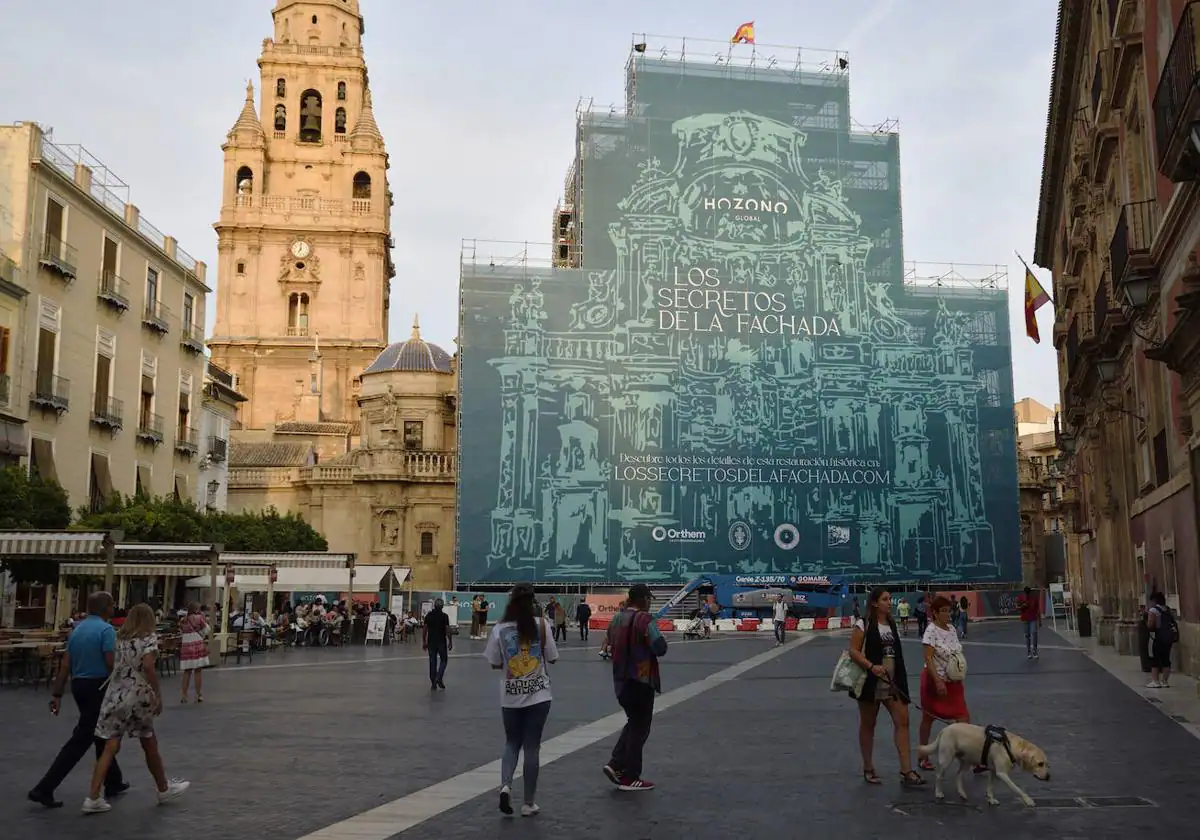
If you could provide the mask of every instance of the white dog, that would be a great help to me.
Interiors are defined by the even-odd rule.
[[[956,782],[957,791],[963,802],[968,799],[964,786],[964,778],[976,765],[985,765],[988,769],[987,800],[990,805],[1000,804],[993,794],[994,780],[998,778],[1019,797],[1026,807],[1035,807],[1035,801],[1014,783],[1009,774],[1014,766],[1019,766],[1039,780],[1046,781],[1051,777],[1045,753],[1031,742],[1015,734],[993,727],[988,728],[966,723],[955,723],[944,728],[933,742],[918,748],[920,758],[933,757],[937,767],[935,779],[935,797],[939,800],[945,799],[941,779],[953,760],[958,760],[959,766]]]

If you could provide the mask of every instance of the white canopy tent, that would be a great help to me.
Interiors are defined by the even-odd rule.
[[[271,586],[266,569],[254,569],[244,573],[239,572],[235,574],[232,588],[242,592],[267,592],[272,590],[283,592],[345,592],[350,581],[348,569],[277,567],[277,581]],[[394,576],[395,585],[403,584],[410,574],[411,569],[388,566],[356,565],[352,593],[370,593],[382,591],[391,591],[388,579],[389,573]],[[186,586],[190,588],[205,588],[210,584],[205,576],[188,579]],[[225,588],[226,582],[224,576],[218,580],[218,587]]]

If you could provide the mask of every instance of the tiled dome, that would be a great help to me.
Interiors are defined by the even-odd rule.
[[[372,363],[363,373],[368,374],[391,371],[414,372],[424,372],[452,374],[451,357],[444,349],[421,338],[418,319],[414,318],[413,330],[409,340],[390,344]]]

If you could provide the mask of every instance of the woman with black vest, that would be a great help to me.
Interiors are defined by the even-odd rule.
[[[873,766],[873,750],[876,724],[880,706],[886,707],[894,725],[894,741],[899,757],[902,784],[906,786],[924,786],[925,780],[912,769],[908,709],[909,702],[908,680],[900,638],[891,615],[891,595],[884,587],[876,587],[869,594],[864,617],[855,622],[851,637],[849,652],[853,661],[867,672],[860,694],[850,693],[858,702],[860,719],[859,737],[864,779],[868,784],[877,785],[882,783]]]

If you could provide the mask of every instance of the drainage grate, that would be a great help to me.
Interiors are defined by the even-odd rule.
[[[1158,807],[1156,803],[1142,797],[1120,796],[1112,797],[1082,797],[1088,807],[1105,808]]]

